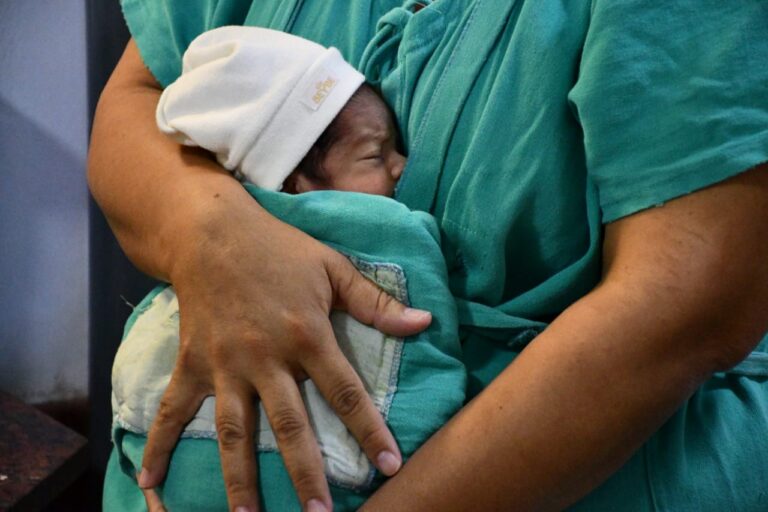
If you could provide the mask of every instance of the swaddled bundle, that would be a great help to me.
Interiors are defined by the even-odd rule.
[[[327,176],[321,188],[340,183],[361,183],[360,176],[384,186],[380,193],[390,194],[405,160],[394,148],[394,125],[381,99],[369,95],[348,106],[363,78],[334,51],[288,34],[252,27],[225,27],[200,35],[185,52],[183,76],[164,91],[156,111],[159,128],[182,143],[201,146],[215,153],[220,163],[240,176],[255,199],[272,214],[347,255],[357,269],[401,302],[432,312],[433,322],[427,330],[406,340],[388,336],[337,311],[331,317],[336,339],[396,438],[405,459],[460,408],[464,401],[465,373],[460,360],[456,307],[447,285],[447,274],[434,219],[385,197],[356,193],[327,191],[293,196],[268,190],[279,190],[319,137],[333,123],[347,125],[331,140],[359,139],[359,132],[376,134],[375,141],[363,140],[363,151],[382,145],[377,158],[359,168],[354,153],[349,164],[339,157],[334,160],[339,172],[319,161]],[[113,369],[114,436],[125,479],[110,489],[138,492],[133,476],[140,467],[144,442],[173,370],[179,346],[179,307],[172,286],[160,286],[144,299],[130,318]],[[381,481],[365,454],[310,380],[299,385],[322,452],[326,472],[337,509],[356,509]],[[212,510],[226,503],[217,448],[213,397],[208,397],[184,432],[173,457],[182,464],[171,463],[167,479],[210,486],[206,503],[190,502],[186,494],[162,496],[169,510]],[[256,434],[261,495],[268,511],[301,509],[280,456],[264,410],[260,409]],[[365,116],[343,116],[342,111],[355,113],[362,105]],[[308,176],[300,176],[294,184],[298,190]],[[380,132],[390,134],[379,142]],[[349,173],[359,173],[346,182]]]
[[[338,342],[362,379],[375,404],[387,421],[405,459],[464,404],[465,374],[460,358],[455,303],[447,285],[447,276],[435,221],[427,213],[415,212],[389,198],[358,193],[327,191],[294,196],[247,187],[257,201],[274,215],[349,256],[355,265],[366,275],[403,302],[433,312],[433,322],[425,332],[403,339],[387,336],[337,311],[331,317]],[[178,347],[178,306],[171,287],[161,287],[150,294],[131,316],[113,370],[114,436],[126,478],[121,485],[136,486],[133,476],[141,467],[141,454],[146,435],[172,371]],[[360,447],[320,396],[310,380],[301,384],[311,421],[318,438],[337,511],[356,509],[381,481]],[[166,481],[178,479],[192,486],[201,477],[210,488],[208,503],[187,503],[185,495],[162,495],[169,510],[212,510],[226,503],[215,436],[213,397],[208,397],[186,430],[173,456],[182,464],[172,463]],[[259,411],[257,435],[260,490],[267,511],[301,510],[277,449],[263,410]],[[183,489],[185,485],[169,485],[173,489]]]

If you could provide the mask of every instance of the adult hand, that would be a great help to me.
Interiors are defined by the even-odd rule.
[[[204,397],[216,394],[216,424],[223,472],[230,510],[257,510],[256,467],[253,436],[256,422],[253,399],[257,395],[263,404],[287,468],[302,504],[309,511],[331,510],[332,504],[319,448],[311,429],[296,380],[310,377],[380,471],[392,476],[401,466],[401,456],[393,437],[364,389],[363,384],[338,347],[329,320],[330,309],[344,309],[360,321],[392,335],[407,336],[422,330],[432,321],[430,313],[406,308],[364,277],[343,256],[292,227],[269,216],[243,191],[211,192],[204,216],[187,224],[195,227],[179,236],[181,248],[169,274],[180,303],[180,348],[176,365],[147,440],[139,481],[141,488],[152,488],[163,481],[172,451],[186,423],[193,417]]]

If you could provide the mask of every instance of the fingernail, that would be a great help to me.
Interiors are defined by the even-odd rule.
[[[140,488],[145,488],[152,487],[152,483],[150,480],[150,476],[149,472],[146,468],[142,468],[142,469],[138,477],[138,484]]]
[[[240,506],[235,509],[235,512],[255,512],[255,509],[250,507]]]
[[[377,457],[377,463],[378,467],[386,476],[390,476],[395,474],[399,469],[401,464],[399,459],[391,452],[387,451],[382,451]]]
[[[328,512],[328,510],[324,503],[316,499],[312,499],[307,502],[306,507],[306,512]]]
[[[403,315],[407,320],[416,321],[422,321],[426,319],[431,318],[431,313],[427,311],[411,308],[405,308]]]

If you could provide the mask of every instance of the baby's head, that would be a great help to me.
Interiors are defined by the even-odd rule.
[[[220,164],[241,179],[263,188],[294,193],[326,189],[354,191],[391,196],[406,161],[398,149],[398,136],[391,113],[382,99],[364,80],[364,76],[346,61],[337,49],[329,48],[290,34],[263,28],[229,26],[205,32],[192,41],[184,55],[182,75],[162,93],[156,113],[158,128],[182,144],[203,147],[215,155]]]
[[[339,190],[391,196],[403,170],[406,160],[399,148],[399,136],[390,110],[375,90],[367,84],[363,84],[353,95],[311,148],[307,154],[283,184],[283,191],[290,193],[300,193],[315,190]]]

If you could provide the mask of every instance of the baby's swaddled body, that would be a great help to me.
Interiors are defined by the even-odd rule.
[[[373,401],[386,420],[406,459],[463,405],[466,375],[461,360],[456,307],[449,288],[438,228],[431,215],[413,211],[386,196],[391,194],[404,164],[391,116],[373,100],[382,101],[371,91],[360,92],[358,83],[348,94],[353,100],[340,103],[338,115],[328,117],[319,140],[306,137],[299,156],[277,159],[286,163],[279,169],[257,166],[255,173],[242,163],[253,161],[253,149],[240,150],[240,160],[226,143],[206,148],[217,152],[220,162],[244,178],[246,189],[273,215],[347,255],[363,274],[405,304],[432,312],[433,320],[428,330],[406,339],[387,336],[339,311],[330,316],[339,345],[363,381]],[[130,318],[113,369],[114,437],[127,479],[141,468],[141,452],[146,436],[172,372],[178,348],[178,304],[172,286],[159,286],[138,306]],[[355,440],[309,380],[300,386],[319,443],[337,511],[357,508],[382,480]],[[169,510],[210,510],[226,507],[226,497],[221,479],[214,419],[214,397],[208,397],[187,427],[177,448],[166,480],[206,477],[211,489],[209,503],[187,503],[184,495],[162,495]],[[297,510],[301,508],[281,459],[265,413],[259,409],[257,435],[260,491],[266,510]],[[218,45],[260,38],[273,31],[240,27],[226,27],[213,41]],[[344,71],[336,67],[337,87],[328,94],[343,89]],[[161,100],[157,116],[173,123]],[[197,144],[188,132],[175,137],[188,144]],[[274,191],[280,189],[289,192],[315,191],[308,194],[288,194]],[[269,182],[273,185],[259,187],[247,182]],[[335,100],[329,96],[317,111]],[[163,94],[171,100],[172,86]],[[337,188],[367,193],[327,190]]]

